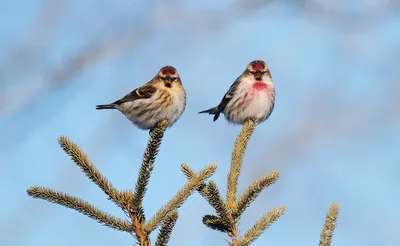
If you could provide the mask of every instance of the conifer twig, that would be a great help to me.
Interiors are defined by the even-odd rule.
[[[186,178],[190,180],[195,174],[196,176],[196,173],[189,165],[185,163],[181,163],[181,170],[186,177]]]
[[[256,124],[256,120],[248,119],[243,126],[241,131],[238,136],[232,153],[231,166],[228,176],[227,183],[227,193],[226,200],[227,208],[233,212],[236,207],[236,197],[237,193],[238,179],[242,165],[242,163],[247,145],[250,138],[255,129]]]
[[[150,176],[154,166],[154,162],[159,150],[162,140],[165,131],[168,126],[168,120],[163,120],[157,124],[155,128],[151,131],[151,137],[149,141],[146,149],[144,153],[143,160],[139,173],[132,201],[130,206],[134,211],[140,222],[146,221],[145,220],[144,212],[142,206],[144,195],[147,189],[147,185],[149,181]]]
[[[106,226],[122,231],[126,232],[131,233],[133,232],[131,224],[102,211],[85,201],[62,192],[55,191],[51,189],[39,187],[32,187],[27,190],[27,193],[34,198],[39,198],[54,203],[73,209],[94,219]]]
[[[64,136],[60,136],[58,140],[59,143],[62,148],[90,179],[108,196],[110,200],[111,200],[120,207],[123,208],[123,204],[120,198],[118,190],[112,185],[110,181],[107,180],[90,161],[86,155],[79,147],[79,146]]]
[[[238,181],[246,148],[250,138],[256,127],[257,120],[252,119],[248,119],[244,124],[236,140],[232,153],[231,166],[228,175],[226,201],[224,202],[218,191],[217,187],[214,182],[210,181],[208,185],[204,184],[202,189],[199,192],[215,210],[218,216],[212,215],[205,215],[203,218],[203,224],[212,229],[226,233],[231,239],[230,246],[246,246],[255,240],[274,222],[284,213],[285,207],[280,207],[271,211],[265,215],[243,236],[239,238],[239,231],[238,226],[240,217],[247,207],[255,200],[262,190],[278,180],[279,176],[279,172],[275,172],[270,174],[265,175],[250,185],[237,202],[236,198],[237,194]],[[189,179],[197,173],[186,164],[182,164],[182,173]]]
[[[216,216],[212,215],[205,215],[203,218],[203,224],[211,228],[211,229],[220,231],[226,233],[231,233],[231,225],[224,220]]]
[[[217,167],[217,164],[212,164],[202,170],[185,184],[183,188],[165,205],[148,221],[145,227],[145,231],[149,232],[153,231],[162,221],[168,213],[180,207],[187,197],[202,184],[203,184],[206,179],[213,175]]]
[[[181,169],[183,173],[189,181],[195,174],[196,176],[196,172],[188,165],[186,163],[182,163],[181,165]],[[207,185],[204,183],[202,183],[197,190],[200,194],[202,196],[207,200]]]
[[[337,223],[337,219],[339,211],[339,207],[337,201],[330,206],[330,207],[328,212],[326,216],[326,220],[322,230],[319,245],[322,246],[331,246],[332,236]]]
[[[248,245],[255,241],[263,232],[285,212],[285,208],[286,207],[283,206],[273,209],[256,222],[256,224],[247,231],[242,237],[238,239],[238,245]]]
[[[275,172],[266,175],[262,177],[249,186],[248,188],[240,198],[237,204],[237,207],[235,212],[234,215],[235,218],[239,218],[245,210],[257,197],[263,189],[267,187],[275,182],[279,179],[279,172]]]
[[[155,246],[167,246],[168,240],[169,242],[170,235],[175,224],[178,218],[178,214],[177,210],[174,210],[166,216],[160,230],[156,241]]]
[[[178,216],[177,210],[183,203],[196,189],[205,191],[205,181],[215,172],[217,165],[213,164],[196,173],[187,165],[182,167],[182,170],[189,170],[186,174],[191,176],[188,181],[181,190],[146,223],[142,202],[147,189],[147,186],[163,136],[168,125],[168,121],[164,120],[157,124],[150,134],[150,139],[143,157],[143,162],[140,169],[138,178],[135,188],[135,193],[130,190],[124,190],[120,192],[100,173],[78,146],[67,138],[62,136],[58,139],[61,146],[64,150],[89,178],[107,194],[109,198],[120,207],[130,219],[132,223],[122,220],[100,210],[85,201],[62,192],[55,191],[50,189],[38,187],[32,187],[27,190],[28,194],[33,197],[42,199],[68,207],[86,215],[109,227],[130,233],[138,242],[139,246],[151,246],[150,233],[162,224],[155,245],[160,246],[167,245],[172,230],[177,220]]]
[[[133,198],[133,194],[132,190],[128,189],[130,190],[124,190],[119,192],[120,196],[121,204],[125,205],[123,206],[123,210],[125,213],[129,212],[125,209],[128,203],[129,204]]]
[[[210,181],[208,185],[207,186],[207,192],[206,194],[207,200],[210,204],[215,210],[218,215],[219,215],[221,219],[225,221],[225,223],[229,225],[231,220],[229,212],[226,207],[225,203],[222,198],[216,185],[213,181]]]

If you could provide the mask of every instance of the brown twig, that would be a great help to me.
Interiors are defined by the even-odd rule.
[[[133,227],[133,230],[136,236],[136,237],[139,242],[140,246],[150,246],[150,240],[148,236],[148,234],[144,229],[137,216],[133,211],[131,208],[131,204],[129,203],[127,203],[125,208],[128,214],[131,219]]]
[[[236,223],[232,222],[232,233],[231,231],[230,235],[232,242],[232,246],[239,246],[238,243],[238,239],[237,241],[238,235],[238,231],[236,225]]]

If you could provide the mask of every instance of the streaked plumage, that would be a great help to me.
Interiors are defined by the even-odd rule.
[[[97,105],[95,109],[116,109],[123,113],[131,122],[139,128],[144,130],[153,129],[158,122],[165,119],[168,120],[170,127],[174,124],[182,114],[185,109],[186,103],[186,93],[182,85],[181,80],[177,71],[173,66],[166,66],[161,68],[157,75],[150,81],[126,95],[121,99],[109,104],[101,105]]]
[[[223,114],[228,121],[237,124],[243,124],[247,119],[252,118],[256,119],[260,122],[265,121],[269,117],[273,110],[275,102],[275,89],[269,69],[266,63],[260,60],[256,60],[249,63],[246,69],[235,81],[224,96],[218,106],[199,112],[200,113],[206,113],[214,115],[213,121],[216,121],[221,113]]]

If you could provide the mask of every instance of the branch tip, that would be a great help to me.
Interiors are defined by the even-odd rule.
[[[319,245],[322,246],[329,246],[331,245],[332,237],[334,231],[336,227],[339,210],[339,206],[337,202],[334,202],[330,207],[328,212],[327,213],[325,223],[322,229]]]

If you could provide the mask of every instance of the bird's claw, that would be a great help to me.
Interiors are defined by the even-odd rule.
[[[152,132],[153,132],[155,128],[151,128],[149,131],[149,136],[152,137]]]

